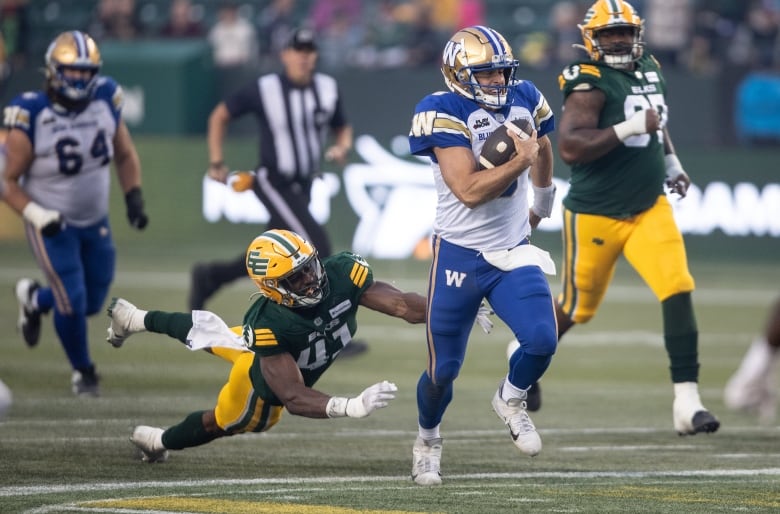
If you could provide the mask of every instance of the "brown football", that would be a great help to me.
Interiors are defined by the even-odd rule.
[[[490,169],[505,163],[514,155],[514,145],[513,141],[508,133],[510,129],[517,134],[523,140],[528,139],[533,132],[534,128],[527,119],[521,118],[514,120],[510,120],[504,123],[491,134],[485,142],[481,151],[478,164],[480,169]]]

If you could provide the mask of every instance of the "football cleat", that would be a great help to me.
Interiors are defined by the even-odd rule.
[[[700,433],[713,433],[718,430],[720,423],[701,403],[698,391],[698,385],[694,382],[674,383],[675,398],[673,404],[673,419],[674,427],[680,436],[689,435],[694,435]]]
[[[412,478],[417,485],[439,485],[442,483],[440,470],[440,465],[442,449],[442,438],[437,438],[426,440],[418,436],[413,447],[413,457]]]
[[[197,310],[203,310],[206,302],[220,287],[212,278],[210,269],[208,264],[197,264],[192,268],[191,277],[190,291],[188,299],[188,307],[190,311]]]
[[[135,427],[130,440],[140,451],[142,455],[142,461],[150,463],[158,463],[165,462],[169,455],[168,450],[163,446],[161,438],[164,431],[163,429],[149,426],[140,425]]]
[[[34,280],[27,278],[22,278],[16,283],[15,292],[19,307],[19,314],[17,322],[17,329],[21,332],[25,342],[29,347],[33,347],[38,344],[40,336],[41,320],[41,311],[34,305],[33,298],[35,293],[40,287],[39,283]]]
[[[729,409],[757,414],[762,422],[772,422],[776,416],[776,403],[775,364],[777,360],[766,340],[760,337],[753,342],[743,358],[739,367],[726,384],[723,395],[724,403]]]
[[[72,391],[74,395],[81,397],[100,397],[99,381],[99,377],[95,370],[94,365],[89,368],[85,368],[80,370],[74,370],[72,374],[71,381]]]
[[[126,339],[131,335],[140,332],[145,331],[144,318],[147,312],[138,308],[134,305],[124,299],[114,297],[107,310],[108,315],[111,319],[111,323],[107,331],[107,342],[116,348],[121,347]]]
[[[536,412],[540,410],[542,404],[542,400],[541,389],[539,382],[534,382],[527,391],[526,405],[526,409],[530,412]]]
[[[364,353],[368,350],[368,343],[362,340],[356,339],[351,341],[339,351],[338,356],[339,360],[355,357]]]
[[[506,401],[501,398],[501,393],[504,382],[502,381],[492,400],[492,405],[494,410],[500,419],[509,427],[510,435],[516,447],[523,453],[532,457],[540,453],[542,446],[541,438],[538,434],[532,421],[528,415],[525,398],[514,398]]]

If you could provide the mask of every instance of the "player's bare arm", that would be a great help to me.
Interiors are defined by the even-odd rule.
[[[534,190],[535,204],[531,207],[529,215],[529,222],[532,228],[536,228],[544,217],[549,217],[555,192],[552,182],[554,156],[553,158],[552,144],[546,135],[538,139],[539,145],[538,157],[530,169],[530,178]],[[537,195],[545,197],[537,199]]]
[[[426,298],[416,293],[406,292],[401,291],[388,283],[379,281],[375,281],[362,295],[360,299],[360,305],[379,312],[402,319],[410,323],[421,323],[425,322],[426,305]]]
[[[562,160],[568,164],[580,162],[590,162],[603,156],[620,144],[624,138],[634,134],[648,133],[659,129],[660,121],[658,114],[653,108],[639,111],[631,118],[620,124],[604,128],[598,128],[598,122],[605,100],[604,92],[596,88],[585,91],[574,91],[566,98],[559,130],[559,152]],[[619,137],[619,126],[625,133],[623,138]],[[624,124],[629,124],[629,128],[624,128]]]
[[[224,162],[223,149],[223,143],[229,122],[231,117],[226,105],[224,102],[220,102],[214,109],[210,115],[208,122],[207,144],[208,144],[209,159],[208,174],[210,178],[225,183],[227,179],[228,169]]]
[[[345,165],[349,152],[352,147],[353,135],[353,130],[350,124],[337,129],[334,133],[334,144],[327,149],[324,155],[326,160],[335,162],[341,166]]]
[[[456,197],[465,205],[471,209],[500,196],[524,170],[534,163],[538,156],[539,146],[536,135],[536,130],[527,140],[522,140],[510,130],[509,134],[513,139],[516,151],[514,157],[505,163],[489,170],[478,170],[476,161],[471,150],[465,147],[434,148],[444,181]]]
[[[6,166],[3,175],[2,197],[15,211],[21,214],[25,207],[30,201],[29,196],[19,187],[19,180],[31,165],[34,157],[32,143],[22,130],[11,129],[6,140]]]
[[[115,148],[114,160],[121,189],[125,193],[141,185],[141,168],[140,159],[128,129],[124,121],[119,122],[114,139],[114,150]]]
[[[296,363],[288,352],[277,355],[263,356],[260,360],[260,364],[262,375],[275,394],[283,403],[288,411],[292,414],[312,418],[327,418],[326,406],[330,397],[325,394],[306,386]]]

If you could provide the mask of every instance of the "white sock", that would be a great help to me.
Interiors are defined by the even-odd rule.
[[[673,383],[675,398],[683,399],[688,403],[693,405],[695,410],[706,410],[701,402],[698,390],[698,384],[694,382]]]
[[[166,450],[166,448],[163,443],[162,440],[162,436],[164,432],[165,431],[159,431],[155,436],[153,443],[153,450],[156,451]]]
[[[146,331],[144,320],[145,316],[148,311],[137,309],[130,317],[128,329],[131,332],[141,332]]]
[[[434,427],[429,429],[424,428],[418,425],[418,434],[421,438],[425,440],[429,440],[433,439],[440,438],[440,424]]]
[[[509,377],[507,376],[502,386],[500,395],[503,400],[508,402],[511,399],[527,399],[527,391],[516,387],[509,382]]]

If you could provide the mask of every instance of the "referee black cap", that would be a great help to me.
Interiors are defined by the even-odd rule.
[[[306,28],[298,28],[292,32],[286,46],[296,50],[303,50],[316,51],[317,47],[314,36],[313,30]]]

